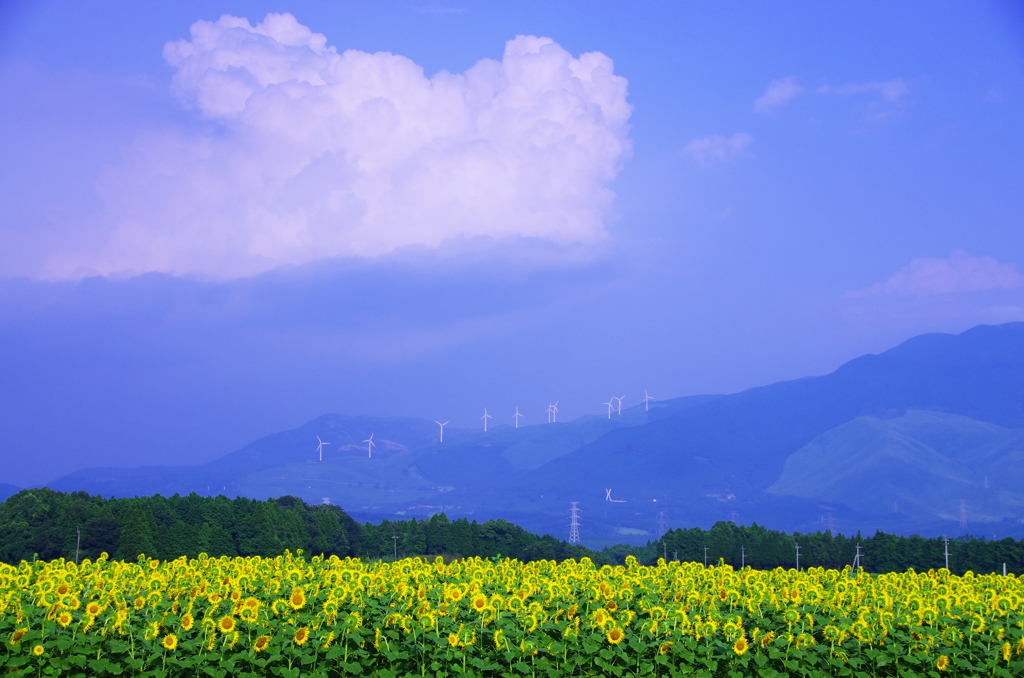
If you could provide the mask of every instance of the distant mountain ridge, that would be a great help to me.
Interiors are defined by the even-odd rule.
[[[307,500],[339,503],[354,516],[426,515],[443,509],[450,515],[508,518],[534,531],[562,534],[569,502],[577,500],[584,512],[584,538],[602,542],[656,538],[660,523],[670,526],[709,525],[717,520],[756,521],[784,530],[861,529],[934,534],[959,530],[961,499],[965,503],[969,524],[999,536],[1024,534],[1024,490],[992,483],[991,475],[1012,478],[1024,446],[1024,322],[977,327],[958,335],[930,334],[913,338],[888,351],[851,360],[827,375],[772,384],[729,395],[683,397],[625,409],[619,417],[587,416],[565,423],[493,428],[488,432],[446,428],[444,444],[437,440],[437,424],[425,420],[324,415],[296,429],[268,436],[204,466],[178,468],[88,469],[57,479],[51,488],[117,495],[200,492],[264,498],[292,494]],[[370,460],[357,443],[371,434],[390,450]],[[331,443],[322,464],[315,459],[316,435]],[[605,500],[610,487],[617,502]]]

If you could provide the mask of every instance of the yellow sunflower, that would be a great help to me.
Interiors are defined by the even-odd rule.
[[[306,598],[304,593],[301,588],[296,587],[293,590],[288,602],[294,610],[300,610],[306,603]]]
[[[733,646],[733,650],[736,655],[741,656],[746,653],[749,649],[749,645],[745,637],[740,636],[736,641]]]
[[[253,648],[255,652],[261,652],[266,649],[270,642],[270,636],[266,635],[261,636],[257,637],[254,643]]]
[[[186,631],[190,631],[194,624],[194,617],[190,613],[186,613],[186,614],[182,616],[180,623],[181,628]]]
[[[607,641],[611,644],[616,645],[620,643],[624,639],[625,635],[622,629],[617,627],[613,627],[608,631],[606,635]]]
[[[485,595],[481,594],[477,594],[473,599],[471,605],[474,610],[478,612],[485,612],[488,606],[488,601]]]
[[[294,635],[293,640],[294,643],[299,646],[303,645],[309,638],[309,629],[306,627],[302,627],[297,629]]]
[[[41,645],[35,645],[32,650],[34,655],[36,656],[40,656],[45,653],[45,648]]]
[[[229,633],[235,630],[236,622],[234,618],[229,615],[225,615],[218,621],[218,629],[223,633]]]
[[[667,653],[674,643],[671,641],[665,641],[659,648],[659,655],[664,655]]]
[[[940,671],[946,671],[950,664],[950,659],[945,655],[941,655],[938,659],[936,663],[936,668]]]
[[[177,637],[173,634],[169,634],[164,637],[162,644],[163,647],[168,650],[175,650],[177,646],[178,642]]]
[[[101,609],[100,605],[97,602],[93,601],[86,605],[86,614],[92,617],[96,616],[100,613]]]
[[[57,621],[61,626],[66,628],[73,620],[72,615],[66,611],[62,611],[57,617]]]

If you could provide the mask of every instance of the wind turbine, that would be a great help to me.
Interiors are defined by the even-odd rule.
[[[621,416],[621,408],[622,402],[625,397],[625,395],[617,398],[612,398],[618,401],[618,415]]]
[[[318,443],[319,441],[318,447],[319,461],[323,462],[322,461],[322,450],[325,445],[329,445],[330,443],[323,441],[317,434]]]
[[[649,401],[654,400],[648,393],[646,389],[645,390],[645,398],[643,399],[645,404],[645,411],[649,411]]]
[[[482,419],[484,423],[484,432],[487,432],[487,420],[493,418],[492,416],[487,413],[487,409],[485,406],[484,413]]]
[[[368,440],[361,441],[368,444],[368,458],[372,458],[372,449],[376,446],[373,440],[373,434],[372,432]]]
[[[558,410],[557,405],[559,401],[555,400],[557,401],[553,404],[549,405],[547,409],[548,419],[548,423],[553,423],[557,422],[557,414]]]
[[[611,417],[612,409],[613,406],[611,402],[615,400],[614,396],[610,401],[601,404],[607,405],[608,409],[608,419],[612,418]]]
[[[515,421],[515,428],[518,429],[519,424],[519,420],[523,415],[519,411],[517,405],[516,407],[516,411],[513,417]]]
[[[434,421],[439,425],[440,429],[440,435],[439,442],[443,442],[443,430],[444,426],[448,424],[449,422],[447,421],[443,423],[436,420]]]

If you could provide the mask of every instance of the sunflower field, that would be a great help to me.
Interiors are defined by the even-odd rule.
[[[0,664],[9,674],[31,676],[284,676],[607,676],[1024,676],[1024,589],[1013,575],[955,576],[944,570],[877,575],[822,569],[765,571],[675,562],[643,566],[630,556],[624,566],[596,566],[590,561],[441,560],[409,559],[390,562],[285,555],[274,558],[208,558],[122,562],[101,558],[76,565],[63,559],[0,566]]]

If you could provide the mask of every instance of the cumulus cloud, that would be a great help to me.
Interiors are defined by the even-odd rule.
[[[58,253],[50,262],[51,275],[131,270],[242,276],[281,266],[340,256],[372,257],[408,247],[434,248],[454,240],[532,238],[559,244],[600,242],[613,194],[608,187],[629,155],[627,81],[614,73],[612,60],[597,51],[574,57],[548,37],[520,36],[507,42],[501,62],[485,58],[460,75],[443,71],[430,78],[410,59],[390,53],[340,52],[289,14],[268,14],[260,24],[232,16],[193,24],[190,39],[167,43],[163,55],[174,70],[173,90],[198,118],[195,125],[156,132],[138,141],[119,165],[107,169],[97,183],[106,206],[101,218],[87,226],[101,235],[87,246]]]
[[[848,97],[867,97],[867,102],[864,107],[865,118],[868,122],[881,123],[887,122],[894,117],[902,106],[905,98],[909,91],[909,86],[901,77],[891,80],[848,84],[837,86],[826,85],[818,88],[818,94]]]
[[[752,143],[753,138],[750,134],[739,132],[728,138],[720,135],[713,135],[692,140],[683,149],[683,153],[702,163],[708,163],[722,161],[741,153]]]
[[[754,111],[760,113],[766,113],[785,104],[804,91],[804,87],[800,86],[796,81],[794,77],[789,77],[779,80],[775,80],[770,83],[765,93],[754,102]]]
[[[1014,263],[1003,263],[990,256],[974,256],[964,251],[956,251],[947,260],[927,257],[915,259],[907,266],[893,274],[883,283],[878,283],[862,290],[848,293],[849,297],[870,297],[888,295],[929,295],[1011,289],[1024,287],[1024,275],[1018,272]]]

